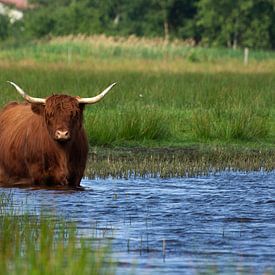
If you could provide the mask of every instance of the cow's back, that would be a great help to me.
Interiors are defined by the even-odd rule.
[[[42,121],[41,117],[33,113],[29,104],[17,104],[13,103],[6,106],[0,113],[0,141],[1,159],[9,154],[8,150],[16,149],[19,154],[21,148],[25,147],[26,143],[30,143],[31,140],[33,146],[35,146],[35,142],[37,142],[37,138],[43,133],[45,134],[45,130],[43,130]]]
[[[43,124],[42,117],[33,113],[30,104],[21,104],[11,103],[4,107],[0,113],[0,168],[2,176],[2,181],[15,181],[30,178],[29,168],[29,164],[35,162],[39,164],[39,160],[41,157],[46,146],[50,147],[48,134]]]

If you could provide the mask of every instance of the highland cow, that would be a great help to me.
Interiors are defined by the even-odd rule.
[[[11,102],[0,111],[0,185],[17,186],[42,185],[55,186],[61,185],[78,188],[85,169],[88,153],[88,143],[85,131],[83,125],[83,111],[86,104],[94,104],[103,98],[111,89],[116,84],[114,83],[97,96],[89,98],[74,97],[67,95],[53,95],[45,99],[31,97],[13,82],[10,82],[24,98],[27,102],[23,103]]]

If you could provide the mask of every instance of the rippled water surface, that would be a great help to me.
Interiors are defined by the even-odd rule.
[[[1,192],[12,193],[16,202],[21,203],[27,200],[29,206],[38,209],[45,206],[77,222],[81,234],[95,236],[99,238],[107,237],[112,240],[114,257],[118,262],[117,273],[133,272],[145,274],[196,274],[202,272],[240,272],[258,274],[266,272],[275,273],[275,172],[266,173],[262,172],[245,173],[237,172],[223,172],[209,175],[190,178],[155,179],[145,178],[122,180],[118,179],[94,180],[83,179],[82,184],[87,190],[76,192],[70,192],[46,190],[14,189],[0,189]]]

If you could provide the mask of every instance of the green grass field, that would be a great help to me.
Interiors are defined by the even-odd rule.
[[[272,147],[275,142],[275,80],[273,72],[275,65],[275,55],[271,53],[254,52],[247,66],[243,65],[241,50],[234,52],[229,50],[199,49],[176,45],[160,46],[141,41],[134,43],[128,41],[118,42],[86,40],[82,41],[62,39],[44,43],[23,47],[2,50],[0,65],[1,106],[12,100],[21,100],[13,88],[7,84],[6,80],[14,81],[28,93],[34,96],[45,97],[54,93],[64,92],[72,95],[93,96],[113,82],[119,82],[103,101],[94,106],[86,106],[85,123],[91,146],[115,146],[182,147],[206,144],[235,144],[248,147]],[[194,60],[183,52],[191,51],[197,56]],[[169,50],[170,54],[164,55]],[[210,56],[205,58],[200,56]]]
[[[231,168],[249,170],[274,170],[275,120],[275,54],[268,52],[252,52],[248,65],[243,64],[242,50],[234,51],[230,50],[193,48],[175,44],[165,46],[148,41],[107,41],[94,38],[79,41],[62,38],[63,39],[17,47],[2,48],[0,52],[0,107],[13,100],[22,101],[22,97],[5,81],[10,80],[16,83],[32,96],[45,97],[55,93],[64,93],[86,97],[95,95],[113,82],[118,82],[111,92],[97,105],[87,106],[85,112],[85,125],[94,158],[90,158],[86,171],[88,177],[127,177],[130,170],[134,175],[170,177],[192,175]],[[110,252],[107,248],[94,249],[90,239],[77,239],[75,227],[58,217],[43,215],[39,216],[27,215],[14,210],[10,211],[11,200],[0,195],[0,270],[4,274],[114,274],[114,266],[110,261]],[[118,148],[118,157],[109,153],[109,148],[103,150],[103,157],[96,146]],[[120,147],[139,147],[133,148],[121,155]],[[168,154],[166,147],[175,147]],[[148,147],[157,147],[157,154],[152,150]],[[163,156],[159,157],[159,147]]]

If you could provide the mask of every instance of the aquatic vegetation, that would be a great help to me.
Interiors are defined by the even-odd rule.
[[[226,148],[218,147],[215,149],[211,148],[205,149],[191,148],[187,149],[177,148],[166,148],[150,149],[142,148],[107,150],[97,148],[93,148],[88,162],[85,175],[90,178],[109,178],[107,177],[120,178],[151,177],[171,178],[174,177],[189,177],[203,175],[210,173],[229,170],[242,171],[271,171],[275,169],[275,150],[241,150],[232,148],[229,150]]]
[[[48,211],[39,213],[25,212],[13,200],[12,195],[7,195],[3,192],[0,196],[0,268],[2,274],[114,274],[114,266],[111,259],[110,248],[106,246],[101,246],[95,245],[92,239],[78,236],[76,225]]]

